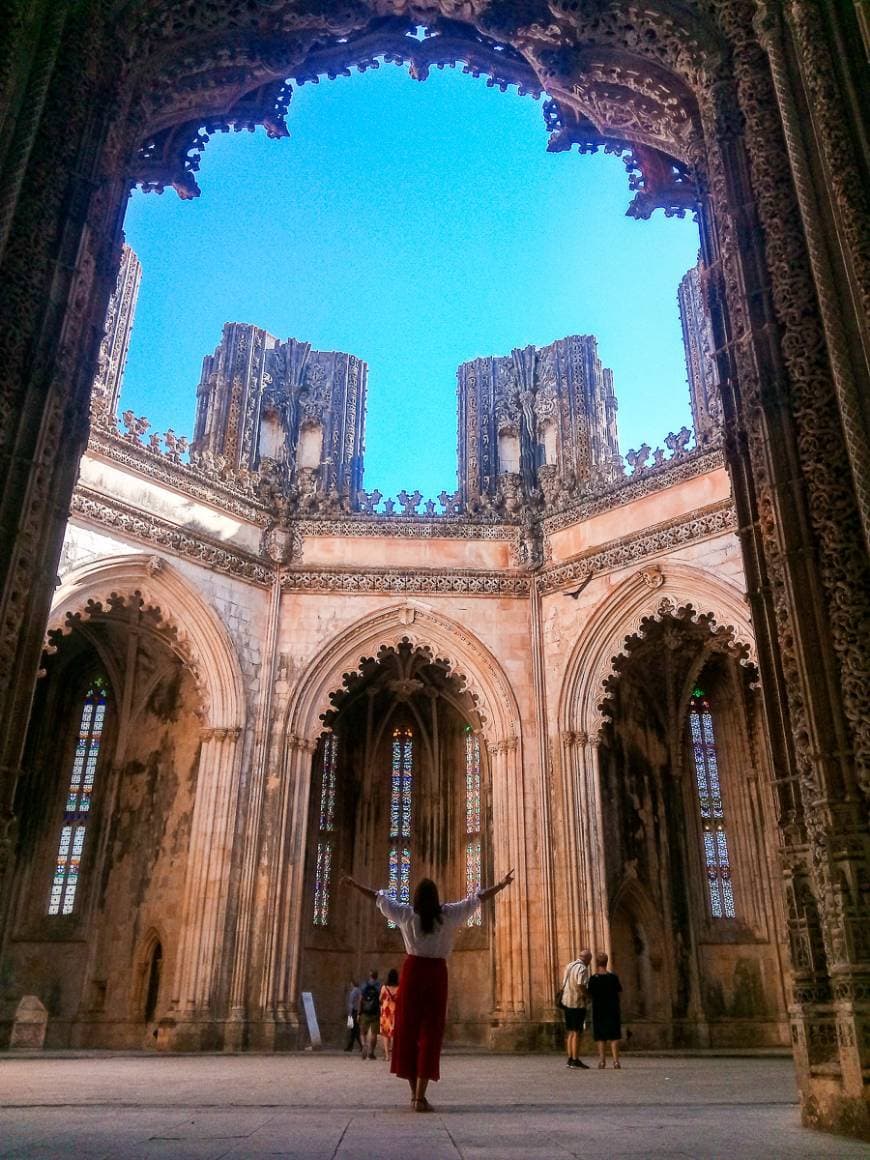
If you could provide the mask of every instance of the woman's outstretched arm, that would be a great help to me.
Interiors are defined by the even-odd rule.
[[[352,887],[360,893],[374,900],[377,896],[377,891],[358,882],[349,875],[343,875],[340,881],[341,885]]]
[[[479,890],[478,895],[481,901],[487,900],[495,895],[512,883],[514,876],[514,870],[510,869],[501,881],[487,888]]]

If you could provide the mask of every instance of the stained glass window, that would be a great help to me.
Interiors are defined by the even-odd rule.
[[[390,836],[391,842],[388,858],[388,894],[404,904],[410,901],[411,838],[413,763],[413,734],[409,728],[393,730],[392,746],[390,816]],[[391,922],[390,927],[396,926]]]
[[[77,740],[66,797],[63,822],[61,826],[57,854],[48,907],[48,915],[68,915],[73,913],[88,822],[90,817],[93,792],[107,705],[107,685],[104,678],[98,676],[92,682],[84,698]]]
[[[328,925],[330,894],[330,883],[332,867],[332,856],[333,852],[331,840],[318,840],[316,859],[315,878],[314,925],[323,926]]]
[[[479,889],[481,882],[481,793],[480,748],[479,738],[474,734],[470,726],[466,726],[465,735],[465,806],[466,836],[465,877],[466,893],[470,894]],[[467,920],[467,926],[481,926],[481,912],[479,907]]]
[[[401,730],[396,729],[393,734],[390,828],[390,838],[411,837],[411,807],[413,748],[413,740],[411,731],[407,729]]]
[[[712,917],[717,918],[734,918],[735,912],[731,870],[712,716],[709,700],[701,688],[695,687],[690,704],[689,721],[700,816],[707,881]]]
[[[323,741],[322,751],[319,823],[319,838],[316,852],[313,923],[318,926],[328,926],[331,880],[333,862],[335,819],[338,739],[335,734],[327,734]]]
[[[408,903],[410,899],[410,876],[411,852],[409,846],[391,846],[389,854],[389,879],[388,892],[391,897],[403,903]]]

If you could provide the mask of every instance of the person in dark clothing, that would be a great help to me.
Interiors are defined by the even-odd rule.
[[[355,1044],[362,1050],[362,1044],[360,1035],[359,1018],[360,988],[355,980],[351,980],[346,998],[347,1032],[345,1051],[348,1052],[352,1051]]]
[[[364,1059],[375,1059],[375,1047],[379,1031],[380,1019],[380,994],[382,986],[378,978],[378,970],[372,970],[366,983],[360,988],[359,1021],[362,1044],[362,1057]]]
[[[610,1044],[614,1069],[620,1069],[619,1052],[619,1042],[621,1038],[621,1025],[620,994],[622,990],[618,975],[608,970],[608,954],[600,953],[596,955],[596,970],[587,983],[587,991],[592,1004],[592,1019],[593,1037],[597,1044],[599,1057],[598,1069],[606,1069],[606,1045]]]

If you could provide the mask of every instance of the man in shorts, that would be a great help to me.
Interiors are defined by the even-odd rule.
[[[563,978],[561,995],[566,1029],[567,1067],[577,1069],[588,1069],[588,1065],[579,1059],[580,1042],[585,1023],[588,998],[587,987],[590,975],[589,968],[592,956],[590,950],[584,949],[578,958],[567,965]]]

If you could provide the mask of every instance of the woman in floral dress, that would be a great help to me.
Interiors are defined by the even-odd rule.
[[[391,1058],[395,1023],[396,1002],[399,991],[399,976],[396,969],[391,969],[388,974],[386,984],[382,987],[380,995],[380,1034],[382,1038],[385,1059],[389,1062]]]

